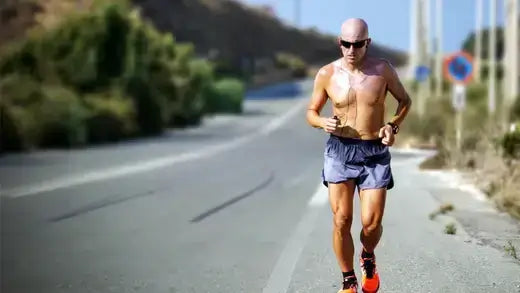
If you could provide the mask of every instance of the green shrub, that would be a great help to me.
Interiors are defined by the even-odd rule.
[[[87,142],[87,131],[85,120],[88,114],[77,95],[69,89],[59,86],[44,85],[42,88],[43,99],[41,104],[33,108],[33,115],[37,118],[39,135],[38,145],[43,146],[62,147],[64,146],[71,147],[83,145]]]
[[[0,152],[9,151],[17,151],[23,149],[23,140],[21,135],[20,130],[15,121],[11,112],[12,110],[7,104],[0,100]]]
[[[291,70],[293,76],[298,78],[307,76],[307,65],[302,59],[297,56],[291,54],[285,53],[279,53],[275,55],[275,66],[282,68]]]
[[[235,79],[227,78],[215,82],[213,85],[207,98],[207,106],[208,112],[213,113],[217,112],[238,113],[242,112],[243,99],[245,94],[245,88],[244,84],[240,81]]]
[[[509,132],[505,134],[504,135],[501,140],[501,145],[503,149],[505,157],[516,158],[520,158],[520,130],[517,130],[513,132]]]
[[[24,149],[28,149],[41,146],[50,147],[70,147],[82,145],[86,143],[86,129],[85,120],[87,112],[74,92],[61,86],[46,85],[42,85],[37,92],[30,93],[40,97],[37,102],[27,105],[22,106],[15,104],[8,105],[9,112],[19,138],[15,138],[15,143]]]
[[[215,82],[215,67],[211,62],[197,59],[193,44],[178,44],[172,35],[160,33],[151,25],[141,20],[137,13],[133,12],[125,0],[108,3],[99,0],[92,11],[66,16],[61,24],[47,31],[40,31],[13,45],[0,56],[0,85],[3,95],[1,110],[6,113],[5,124],[9,131],[2,132],[2,141],[6,148],[20,148],[44,146],[72,146],[90,142],[112,141],[135,135],[156,135],[161,133],[165,127],[196,124],[206,112],[240,112],[245,89],[243,83],[238,80],[228,78]],[[301,60],[291,59],[288,65],[296,71],[306,68]]]
[[[510,113],[510,117],[512,121],[519,120],[520,120],[520,94],[515,100],[512,106]]]
[[[137,128],[135,121],[135,108],[131,99],[126,98],[116,91],[100,94],[92,94],[85,97],[84,99],[90,113],[87,119],[87,133],[88,141],[94,143],[116,141],[136,134]]]
[[[213,66],[205,60],[193,59],[188,62],[189,77],[188,78],[183,86],[183,91],[179,98],[180,98],[180,106],[176,110],[172,112],[170,123],[171,126],[185,126],[199,123],[204,113],[208,111],[207,100],[210,93],[213,82]]]

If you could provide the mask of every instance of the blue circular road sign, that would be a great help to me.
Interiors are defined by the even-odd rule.
[[[415,79],[420,82],[425,81],[428,77],[430,74],[430,68],[426,67],[428,66],[421,65],[419,66],[417,66],[415,72]]]
[[[446,59],[444,66],[444,73],[448,79],[455,83],[466,84],[469,82],[472,77],[473,73],[473,61],[472,57],[468,54],[464,52],[460,52],[453,55]]]

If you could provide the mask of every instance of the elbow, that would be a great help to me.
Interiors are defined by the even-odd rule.
[[[315,121],[316,119],[314,118],[318,115],[317,114],[314,110],[307,110],[305,116],[307,124],[312,127],[317,127]]]
[[[308,110],[307,109],[305,116],[306,121],[308,125],[312,126],[312,119],[310,113],[312,111]]]
[[[406,95],[405,104],[408,108],[411,107],[412,103],[412,100],[409,95]]]

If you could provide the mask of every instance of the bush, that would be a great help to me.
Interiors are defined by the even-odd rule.
[[[149,24],[143,21],[122,1],[108,3],[100,2],[90,12],[68,16],[62,23],[47,31],[39,31],[4,51],[0,57],[0,88],[4,94],[0,110],[4,113],[2,133],[2,149],[11,149],[44,146],[75,146],[90,142],[112,141],[135,135],[159,135],[167,126],[182,126],[198,123],[205,112],[240,112],[245,89],[243,84],[238,80],[228,78],[215,82],[215,69],[213,64],[195,57],[195,50],[192,44],[178,44],[171,34],[162,34]],[[295,60],[290,65],[297,69],[304,67]]]
[[[57,146],[55,147],[67,146],[71,147],[83,145],[87,142],[87,131],[85,119],[89,113],[81,103],[79,98],[72,90],[59,86],[52,86],[46,85],[42,87],[43,103],[36,108],[35,115],[37,119],[41,133],[38,145],[45,146]]]
[[[10,92],[6,95],[10,97],[4,105],[10,121],[10,134],[4,143],[12,148],[19,149],[28,149],[43,146],[55,147],[60,146],[78,146],[86,143],[86,128],[85,119],[88,114],[77,95],[71,90],[58,85],[33,85],[30,89],[16,92]]]
[[[244,84],[240,81],[235,79],[227,78],[218,81],[214,83],[207,98],[207,108],[208,112],[213,113],[217,112],[238,113],[242,112],[243,96],[244,98],[245,88]]]
[[[511,158],[520,158],[520,130],[517,130],[513,132],[509,132],[504,135],[501,140],[501,145],[505,156]]]
[[[293,77],[301,78],[307,76],[307,66],[305,62],[300,58],[294,55],[286,53],[278,53],[275,57],[275,65],[280,68],[289,69],[291,70]]]
[[[20,129],[17,127],[16,122],[13,117],[9,106],[0,100],[0,152],[9,151],[14,151],[23,149],[23,141],[21,136]]]
[[[135,122],[135,108],[132,100],[125,97],[117,91],[113,91],[108,93],[87,95],[84,99],[89,111],[89,115],[86,122],[87,126],[87,133],[88,141],[94,143],[117,141],[123,138],[129,137],[136,134],[137,130],[137,126]]]
[[[511,121],[520,120],[520,94],[515,100],[513,104],[511,109],[510,114]]]
[[[207,100],[210,93],[213,82],[213,68],[211,64],[204,60],[195,59],[188,62],[189,77],[185,85],[183,93],[180,99],[180,106],[177,111],[173,111],[171,116],[170,125],[175,126],[185,126],[199,123],[204,113],[208,111],[207,104]]]

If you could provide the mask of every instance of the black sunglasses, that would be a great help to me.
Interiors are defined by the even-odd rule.
[[[366,39],[364,40],[363,40],[355,42],[354,43],[343,40],[340,40],[341,45],[346,48],[348,49],[352,46],[357,49],[362,48],[365,44],[367,41],[367,39]]]

